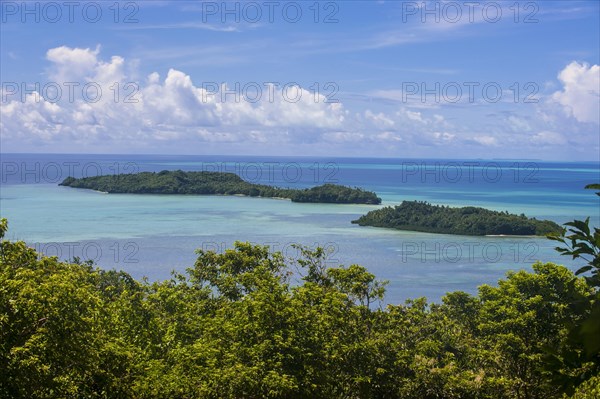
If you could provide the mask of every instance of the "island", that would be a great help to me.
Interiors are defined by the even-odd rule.
[[[403,201],[400,205],[393,207],[389,206],[369,212],[351,223],[363,226],[370,226],[433,233],[480,236],[489,235],[544,235],[555,232],[559,233],[563,229],[557,224],[548,220],[538,220],[534,218],[528,218],[524,215],[517,215],[470,206],[460,208],[436,205],[420,201]]]
[[[313,203],[358,204],[381,204],[381,199],[374,192],[333,184],[326,184],[311,188],[303,189],[280,188],[273,186],[247,182],[237,175],[229,172],[195,171],[188,172],[180,170],[172,171],[165,170],[160,172],[144,172],[128,174],[105,175],[81,178],[68,177],[58,185],[70,187],[95,190],[108,193],[151,194],[185,194],[208,195],[242,195],[246,196],[289,199],[294,202]]]

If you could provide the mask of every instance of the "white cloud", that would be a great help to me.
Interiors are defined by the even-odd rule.
[[[552,97],[557,102],[563,106],[566,113],[580,122],[600,123],[600,65],[595,65],[591,66],[586,63],[581,64],[574,61],[568,65],[559,73],[558,78],[561,82],[564,90],[555,92]]]
[[[408,110],[406,110],[406,116],[411,120],[420,122],[424,122],[421,115],[421,112],[415,112]]]
[[[24,96],[5,96],[9,100],[1,106],[3,139],[14,137],[29,137],[30,141],[75,140],[100,140],[127,141],[192,139],[202,141],[240,141],[265,142],[271,139],[294,141],[305,139],[281,133],[293,129],[339,129],[343,127],[347,113],[341,103],[326,103],[327,98],[297,86],[282,87],[262,86],[262,93],[256,102],[247,101],[241,96],[222,96],[221,92],[233,88],[195,85],[190,75],[178,70],[170,69],[163,81],[156,71],[149,75],[145,82],[130,82],[126,73],[126,60],[114,55],[107,63],[99,58],[100,47],[94,50],[62,46],[48,51],[47,58],[51,64],[48,75],[54,84],[62,88],[62,97],[48,101],[37,92]],[[86,96],[82,89],[86,84],[99,87],[102,95],[96,98],[92,89],[92,96]],[[75,81],[74,98],[69,97],[70,84]],[[380,121],[385,121],[384,115],[378,115]]]
[[[376,114],[374,113],[370,110],[366,110],[365,113],[365,117],[368,121],[369,120],[375,124],[376,126],[384,129],[393,127],[395,123],[394,121],[381,112]]]
[[[565,137],[559,133],[550,131],[542,131],[535,134],[531,139],[533,143],[540,145],[563,145],[568,143]]]
[[[476,136],[472,138],[474,139],[473,140],[480,144],[484,146],[497,146],[498,142],[496,138],[491,136]]]
[[[236,82],[207,85],[198,75],[193,77],[181,70],[171,69],[164,75],[155,72],[136,80],[135,61],[118,56],[101,59],[99,49],[62,47],[48,50],[48,77],[58,83],[78,82],[75,99],[70,101],[65,88],[62,98],[56,102],[44,98],[44,93],[31,93],[26,96],[10,95],[3,86],[0,126],[3,151],[26,151],[30,150],[116,152],[166,152],[261,153],[300,154],[305,151],[344,155],[381,156],[471,156],[487,146],[485,155],[504,156],[511,153],[531,157],[561,152],[568,143],[587,158],[598,151],[597,126],[589,123],[598,107],[598,95],[593,86],[597,82],[598,66],[572,63],[561,72],[560,79],[565,89],[545,98],[528,113],[525,108],[503,111],[496,109],[484,115],[467,104],[460,107],[442,103],[425,108],[421,102],[391,101],[371,102],[368,109],[348,111],[343,103],[328,103],[326,98],[298,86],[280,87],[261,85],[263,95],[256,101],[234,100],[234,95],[220,96],[223,91],[236,89]],[[81,94],[81,87],[92,82],[102,88],[102,98],[88,102]],[[395,100],[402,99],[402,91],[378,91],[379,96]],[[561,111],[565,108],[570,111],[568,115]]]
[[[376,136],[378,140],[392,142],[397,142],[402,141],[402,138],[392,132],[387,131],[385,132],[380,133]]]
[[[513,131],[518,132],[526,132],[531,131],[531,127],[528,121],[522,118],[520,118],[514,115],[510,115],[507,119],[508,124],[512,129]]]
[[[89,77],[90,71],[94,70],[98,65],[97,55],[100,53],[100,46],[97,46],[95,50],[76,48],[70,48],[66,46],[61,46],[47,51],[46,56],[47,60],[52,63],[52,67],[48,74],[51,80],[57,82],[78,81],[85,77]]]
[[[434,132],[433,135],[435,138],[441,141],[446,142],[454,140],[456,136],[457,135],[452,133],[446,132]]]

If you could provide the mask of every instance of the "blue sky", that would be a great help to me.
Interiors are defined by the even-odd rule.
[[[447,1],[229,2],[173,1],[103,2],[28,2],[2,1],[0,57],[2,87],[1,152],[62,152],[364,156],[371,157],[526,158],[561,160],[598,160],[600,149],[600,9],[598,1],[539,1],[477,2]]]

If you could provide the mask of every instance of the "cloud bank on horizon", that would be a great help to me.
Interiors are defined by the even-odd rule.
[[[350,91],[341,83],[363,75],[344,71],[343,64],[354,70],[357,60],[347,61],[348,55],[331,56],[332,61],[340,56],[339,80],[328,79],[332,72],[312,74],[326,79],[281,79],[281,74],[273,72],[274,79],[239,79],[225,68],[222,79],[214,79],[217,66],[187,64],[167,50],[155,52],[154,57],[165,57],[159,62],[139,51],[108,54],[106,49],[117,46],[98,42],[90,46],[73,46],[66,43],[46,49],[43,66],[37,65],[37,81],[2,76],[0,120],[1,152],[67,152],[298,155],[480,158],[533,158],[571,160],[597,160],[600,152],[600,66],[596,63],[597,53],[587,57],[562,56],[561,68],[544,72],[554,78],[539,83],[510,76],[496,79],[472,78],[476,73],[458,75],[453,65],[445,70],[442,65],[413,68],[403,67],[377,58],[377,47],[369,48],[363,62],[376,64],[376,68],[393,70],[384,83],[378,82],[354,83]],[[405,41],[388,33],[380,47],[404,45]],[[210,29],[211,34],[231,35],[238,31],[234,29]],[[298,59],[288,60],[275,68],[266,64],[264,76]],[[21,56],[7,52],[3,57],[19,65]],[[433,24],[435,29],[460,29],[459,25]],[[306,50],[319,48],[319,38],[313,36]],[[232,60],[239,74],[249,67],[242,62]],[[191,52],[186,58],[193,61],[205,55]],[[206,46],[207,57],[219,57],[209,54],[219,46]],[[296,32],[298,43],[305,34]],[[175,24],[177,30],[191,28]]]

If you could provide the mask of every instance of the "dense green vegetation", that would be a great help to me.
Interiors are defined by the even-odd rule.
[[[566,223],[567,228],[552,236],[560,252],[583,262],[577,273],[551,263],[535,263],[532,272],[511,272],[495,286],[481,285],[476,296],[461,292],[448,293],[438,305],[421,298],[381,308],[386,285],[360,265],[325,267],[324,250],[300,248],[301,258],[287,261],[280,253],[270,253],[268,248],[239,242],[226,252],[199,251],[195,264],[185,275],[174,273],[171,280],[159,282],[137,281],[124,272],[106,271],[80,261],[64,262],[40,255],[23,242],[4,240],[8,222],[0,220],[0,398],[167,398],[171,399],[238,398],[453,399],[597,399],[600,392],[600,253],[600,229],[591,229],[588,220]],[[301,283],[291,285],[292,270]]]
[[[418,201],[403,201],[400,205],[393,207],[387,207],[369,212],[352,222],[364,226],[384,227],[397,229],[435,233],[467,235],[546,235],[552,233],[557,233],[561,231],[561,227],[552,221],[528,218],[523,214],[519,216],[503,212],[494,211],[476,207],[467,207],[457,208],[446,206],[438,206]]]
[[[577,399],[593,399],[598,392],[600,358],[592,325],[598,325],[598,285],[593,285],[598,272],[599,247],[592,241],[571,237],[587,229],[582,225],[554,239],[577,245],[564,249],[572,255],[585,246],[594,254],[592,277],[581,278],[560,265],[536,263],[532,272],[512,272],[495,287],[483,285],[475,296],[459,291],[447,294],[441,304],[429,303],[423,298],[378,308],[386,287],[362,266],[325,268],[323,250],[303,250],[294,267],[278,253],[269,253],[268,248],[240,242],[224,253],[199,251],[195,265],[184,275],[175,274],[171,280],[152,283],[137,281],[124,272],[104,271],[76,260],[71,263],[41,256],[22,242],[1,241],[0,254],[0,397],[15,398],[422,398],[562,398],[565,392]],[[290,273],[296,266],[301,270],[302,284],[289,284]],[[600,243],[600,232],[597,228],[590,238]],[[1,221],[0,236],[5,236],[6,220]]]
[[[246,182],[236,174],[221,172],[200,172],[168,171],[156,172],[144,172],[133,174],[110,175],[79,178],[67,177],[60,185],[69,187],[91,189],[109,193],[160,194],[198,194],[243,195],[255,197],[285,198],[290,199],[294,202],[306,202],[360,204],[380,204],[381,200],[375,193],[357,188],[353,188],[331,184],[326,184],[308,189],[288,189]]]

